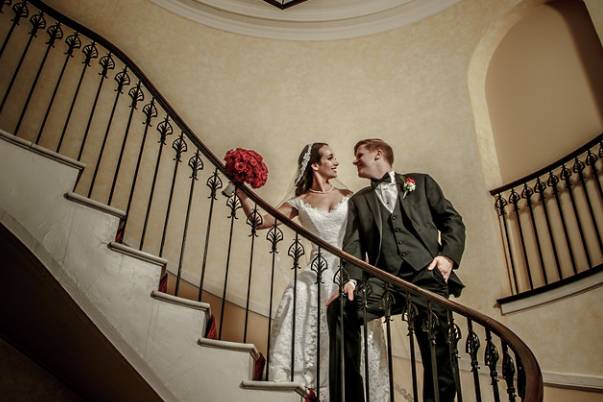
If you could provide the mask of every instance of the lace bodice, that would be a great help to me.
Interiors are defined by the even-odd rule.
[[[298,197],[288,201],[290,205],[297,209],[300,222],[303,227],[327,242],[332,245],[339,248],[342,246],[348,209],[348,196],[345,196],[330,212],[313,207]],[[315,247],[313,245],[313,252]]]

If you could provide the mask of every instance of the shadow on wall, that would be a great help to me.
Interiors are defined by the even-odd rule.
[[[603,120],[603,74],[601,74],[601,60],[593,59],[592,55],[603,53],[600,43],[597,39],[596,31],[587,9],[582,1],[568,0],[552,1],[547,6],[553,8],[561,15],[568,27],[574,43],[579,55],[579,60],[583,66],[584,72],[590,84],[590,88],[597,105],[599,115]]]

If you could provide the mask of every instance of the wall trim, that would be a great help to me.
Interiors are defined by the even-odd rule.
[[[440,12],[458,2],[460,0],[409,0],[399,1],[385,0],[357,1],[346,7],[342,6],[340,2],[335,4],[314,4],[308,2],[285,11],[277,9],[264,2],[258,2],[254,5],[240,0],[149,0],[152,2],[176,14],[212,28],[249,36],[286,40],[333,40],[359,37],[395,29],[423,19]]]
[[[550,289],[545,292],[539,293],[527,297],[516,299],[514,295],[507,298],[499,299],[499,305],[502,315],[513,313],[520,311],[529,309],[556,301],[570,296],[575,295],[600,287],[603,283],[603,270],[599,269],[598,272],[579,278],[561,286]],[[507,301],[506,299],[512,299]]]

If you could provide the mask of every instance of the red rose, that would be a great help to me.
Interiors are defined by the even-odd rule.
[[[226,170],[232,181],[239,182],[244,182],[250,185],[254,188],[258,188],[262,186],[266,183],[268,175],[268,169],[261,155],[254,151],[241,148],[230,149],[224,156]]]

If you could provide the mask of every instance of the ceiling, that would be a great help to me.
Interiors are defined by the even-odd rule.
[[[177,14],[214,28],[245,35],[276,39],[295,40],[329,40],[359,37],[398,28],[437,13],[451,6],[461,0],[308,0],[283,10],[263,0],[150,0],[155,3]]]

